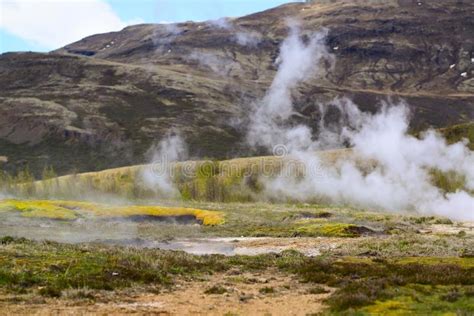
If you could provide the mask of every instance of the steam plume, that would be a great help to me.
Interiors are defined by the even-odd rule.
[[[301,40],[298,27],[292,26],[288,37],[281,46],[278,71],[268,92],[253,114],[247,139],[250,145],[270,149],[277,145],[286,147],[291,157],[303,163],[307,172],[304,177],[289,177],[286,172],[275,178],[263,180],[266,195],[274,199],[288,198],[302,200],[324,199],[333,203],[346,203],[351,205],[396,211],[414,211],[424,214],[436,214],[459,220],[474,220],[474,153],[462,142],[450,145],[435,131],[429,130],[419,139],[408,134],[409,118],[408,106],[404,103],[395,104],[383,103],[378,114],[362,113],[355,104],[346,99],[334,100],[330,105],[320,104],[321,119],[318,123],[320,131],[318,137],[314,138],[309,127],[305,125],[291,126],[289,120],[294,113],[291,92],[299,84],[321,72],[318,66],[322,58],[332,58],[323,44],[326,32],[316,33],[306,44]],[[322,166],[315,149],[331,147],[340,147],[345,143],[351,145],[354,159],[342,159],[329,166]],[[444,192],[433,184],[433,170],[446,173],[451,172],[464,178],[464,185],[455,192]],[[339,120],[329,128],[324,120],[324,114],[331,106],[339,110]],[[366,166],[361,166],[360,161],[364,161]]]
[[[152,157],[152,164],[143,170],[142,175],[142,179],[147,188],[152,190],[159,195],[168,198],[179,196],[179,192],[174,183],[172,177],[172,163],[186,159],[188,155],[187,145],[179,134],[174,135],[170,134],[165,138],[156,146],[151,149]]]
[[[235,34],[234,38],[238,45],[245,46],[254,47],[258,45],[261,41],[262,39],[262,35],[257,32],[253,32],[239,31]]]
[[[227,77],[231,72],[236,71],[240,71],[241,67],[239,63],[234,62],[232,59],[212,53],[206,52],[195,51],[190,54],[188,58],[193,61],[198,62],[202,66],[208,68],[218,75],[223,77]]]
[[[324,44],[324,38],[328,32],[324,31],[315,34],[310,38],[308,44],[304,43],[300,37],[300,32],[297,24],[292,24],[290,28],[290,33],[287,39],[282,43],[279,57],[277,60],[279,67],[278,71],[266,95],[255,111],[250,124],[247,139],[250,145],[255,146],[261,146],[269,149],[278,144],[284,144],[289,147],[290,151],[299,150],[307,150],[311,148],[312,144],[310,127],[299,125],[295,127],[288,127],[287,120],[294,114],[291,93],[294,88],[300,83],[306,80],[315,73],[318,64],[321,59],[329,54]]]
[[[293,153],[295,157],[305,164],[307,173],[303,179],[280,177],[266,182],[266,193],[273,198],[283,196],[304,200],[322,198],[334,203],[344,203],[365,207],[395,211],[416,211],[422,214],[431,214],[444,216],[458,220],[474,220],[474,199],[472,195],[474,175],[474,154],[462,142],[449,145],[437,132],[430,130],[419,139],[408,134],[409,111],[405,104],[385,105],[379,113],[373,115],[360,112],[353,103],[347,101],[344,109],[356,114],[353,118],[361,123],[354,129],[344,129],[343,132],[353,146],[352,150],[359,160],[375,162],[372,169],[363,168],[353,160],[341,160],[332,166],[323,166],[323,176],[315,176],[314,167],[320,166],[317,155],[307,153]],[[433,184],[432,170],[454,173],[465,177],[464,189],[449,193],[444,192]]]
[[[156,48],[158,53],[162,54],[167,52],[172,49],[173,44],[179,35],[180,36],[183,32],[183,31],[178,24],[166,23],[168,24],[160,24],[155,28],[153,38],[153,42]]]
[[[207,21],[209,25],[219,28],[227,30],[232,29],[233,27],[231,23],[229,18],[220,18],[216,20],[211,20]]]

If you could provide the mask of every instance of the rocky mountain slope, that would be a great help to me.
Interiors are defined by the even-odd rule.
[[[264,95],[276,72],[279,46],[288,34],[288,19],[300,21],[303,38],[322,30],[327,29],[326,45],[333,57],[325,60],[323,74],[315,76],[293,92],[298,114],[294,120],[303,120],[310,124],[320,118],[318,103],[331,101],[334,97],[349,97],[364,110],[375,111],[381,100],[406,99],[412,110],[412,128],[417,131],[432,126],[436,128],[474,121],[474,81],[472,74],[474,67],[474,2],[455,0],[433,1],[360,1],[338,0],[289,4],[245,17],[208,22],[163,25],[149,24],[130,26],[119,32],[95,35],[49,53],[7,53],[0,55],[0,154],[2,167],[9,171],[28,164],[34,170],[41,170],[44,165],[52,165],[61,173],[96,170],[142,162],[147,159],[147,150],[171,129],[180,131],[189,145],[191,156],[220,158],[252,154],[243,141],[249,106]]]

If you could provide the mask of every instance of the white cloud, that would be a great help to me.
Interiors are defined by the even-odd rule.
[[[50,49],[55,49],[93,34],[117,31],[132,23],[138,23],[136,19],[128,23],[121,20],[110,5],[102,0],[47,0],[43,1],[27,0],[2,0],[0,6],[0,28],[14,35],[32,43]]]

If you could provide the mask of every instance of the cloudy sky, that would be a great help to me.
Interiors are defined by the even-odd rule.
[[[0,53],[10,51],[47,51],[55,49],[85,37],[89,35],[119,30],[130,24],[147,23],[168,23],[192,20],[197,21],[211,20],[223,17],[234,17],[264,10],[290,1],[292,0],[0,0]]]

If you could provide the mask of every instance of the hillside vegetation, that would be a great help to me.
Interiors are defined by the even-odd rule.
[[[140,165],[106,170],[98,172],[81,173],[57,177],[45,175],[45,180],[35,181],[31,174],[22,172],[15,178],[5,174],[1,182],[5,191],[19,196],[28,197],[91,198],[96,198],[100,200],[100,195],[121,197],[126,199],[173,198],[188,200],[219,201],[223,202],[242,201],[252,201],[264,198],[260,194],[263,188],[262,177],[272,178],[278,176],[283,168],[289,163],[294,168],[295,176],[304,172],[304,167],[300,162],[283,157],[268,156],[264,157],[241,158],[221,161],[211,160],[176,162],[165,166],[158,164]],[[356,159],[350,150],[335,150],[318,153],[322,164],[333,165],[338,161],[345,159]],[[146,174],[155,179],[162,179],[178,189],[174,192],[164,192],[159,185],[146,182]],[[361,167],[370,168],[370,162],[358,161]]]
[[[4,191],[17,196],[29,198],[33,197],[48,198],[106,200],[113,197],[132,200],[164,198],[169,199],[223,202],[235,202],[268,201],[264,193],[265,181],[276,178],[282,171],[291,170],[291,177],[297,179],[304,176],[308,171],[303,163],[289,157],[268,156],[264,157],[241,158],[221,161],[211,160],[177,162],[166,165],[157,164],[141,165],[112,169],[96,172],[82,173],[56,177],[51,169],[46,169],[43,180],[35,181],[33,176],[27,172],[22,172],[16,177],[12,177],[6,174],[0,179],[0,185]],[[319,162],[322,167],[336,167],[345,161],[354,161],[359,168],[367,172],[376,167],[376,162],[359,159],[350,149],[325,151],[315,153],[319,158]],[[434,169],[430,171],[432,183],[446,192],[453,192],[464,187],[466,181],[463,175]],[[313,202],[326,203],[331,202],[321,197],[315,196],[304,202]],[[165,181],[165,188],[152,181]],[[146,180],[151,177],[152,183]],[[169,186],[174,190],[166,190]]]
[[[249,107],[264,96],[278,68],[277,58],[280,45],[288,33],[287,16],[301,22],[302,37],[306,38],[324,28],[328,30],[326,45],[335,62],[332,66],[330,59],[321,65],[321,71],[293,92],[296,115],[291,119],[314,127],[313,134],[319,134],[315,123],[322,117],[319,105],[329,103],[336,98],[349,97],[365,111],[375,111],[383,100],[406,100],[412,111],[411,129],[419,131],[431,126],[442,127],[470,122],[474,119],[474,104],[472,70],[473,27],[472,20],[473,2],[453,0],[420,2],[402,0],[380,1],[360,1],[339,0],[289,4],[244,17],[217,22],[181,23],[169,25],[149,24],[130,26],[121,31],[91,36],[49,53],[5,53],[0,56],[0,150],[2,168],[14,173],[28,165],[32,173],[38,177],[45,166],[53,166],[58,174],[93,171],[145,163],[147,150],[171,129],[180,130],[189,146],[191,157],[207,157],[218,160],[265,153],[256,153],[244,143]],[[336,118],[329,115],[326,119],[330,122]]]
[[[440,131],[449,143],[453,143],[464,140],[467,141],[468,147],[472,150],[474,150],[474,123],[468,123],[464,124],[455,125],[441,129]]]

